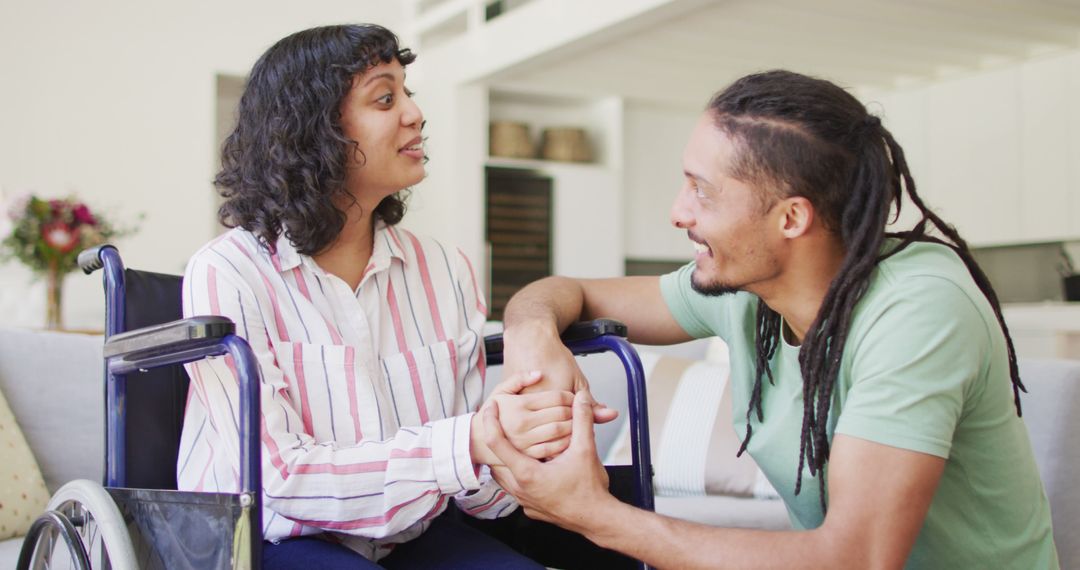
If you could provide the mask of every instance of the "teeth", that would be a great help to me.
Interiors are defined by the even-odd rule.
[[[696,242],[691,242],[694,248],[697,253],[706,253],[710,250],[707,245]]]

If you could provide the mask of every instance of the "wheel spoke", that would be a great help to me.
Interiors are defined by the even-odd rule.
[[[134,569],[138,566],[128,533],[127,525],[112,497],[100,484],[87,480],[76,480],[64,485],[54,494],[47,507],[46,514],[39,518],[34,550],[29,546],[20,557],[28,561],[32,570],[63,570],[67,568],[82,568],[84,564],[98,570],[115,568],[119,570]]]

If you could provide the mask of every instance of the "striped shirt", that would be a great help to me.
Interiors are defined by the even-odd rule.
[[[517,503],[492,480],[486,466],[477,469],[470,456],[470,421],[483,399],[485,358],[481,333],[487,311],[469,259],[460,251],[377,222],[371,259],[355,292],[339,278],[322,270],[311,257],[299,254],[284,236],[271,256],[250,232],[235,228],[202,248],[189,262],[183,284],[184,316],[215,314],[231,318],[254,351],[261,371],[262,457],[265,539],[272,540],[323,532],[374,561],[388,554],[394,545],[419,536],[453,497],[463,510],[482,519],[511,513]],[[191,380],[177,469],[182,491],[238,492],[237,384],[230,356],[186,365]]]

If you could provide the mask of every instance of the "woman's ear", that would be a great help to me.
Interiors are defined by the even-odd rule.
[[[806,234],[810,229],[814,220],[814,209],[812,204],[807,198],[799,196],[783,199],[781,205],[781,215],[779,219],[781,233],[785,238],[792,239]]]

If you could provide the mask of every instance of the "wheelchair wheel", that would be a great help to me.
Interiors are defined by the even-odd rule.
[[[62,568],[82,569],[88,567],[121,570],[134,570],[138,568],[134,551],[123,517],[111,497],[100,484],[87,480],[75,480],[66,484],[55,493],[48,504],[46,513],[34,523],[41,530],[29,534],[20,559],[19,569],[40,570]]]

